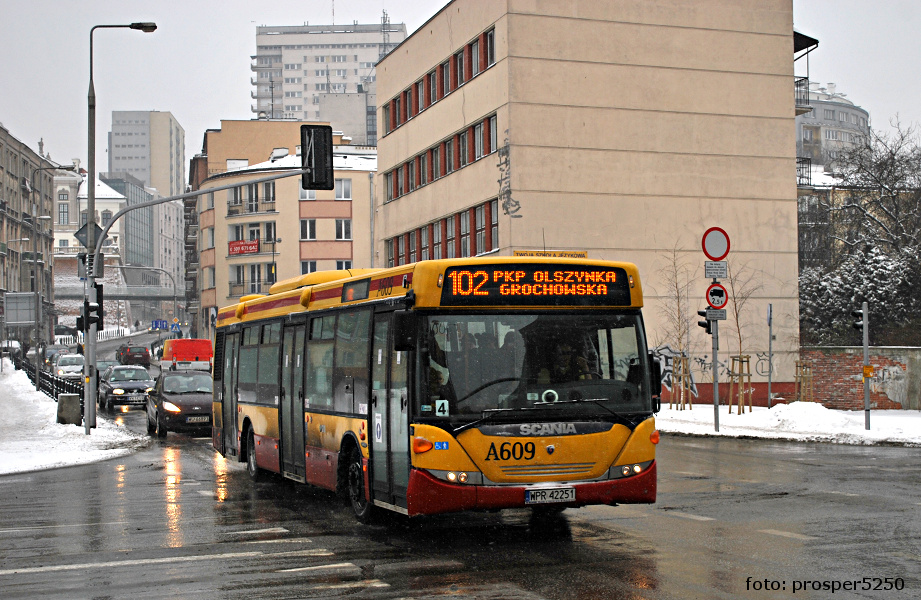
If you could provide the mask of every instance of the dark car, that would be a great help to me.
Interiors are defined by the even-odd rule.
[[[52,360],[56,354],[63,352],[67,353],[69,350],[68,346],[59,344],[53,344],[44,347],[43,362],[44,368],[42,369],[50,371],[52,368]]]
[[[149,368],[151,362],[151,355],[149,350],[146,346],[124,345],[118,348],[116,355],[117,360],[123,365],[142,365]]]
[[[146,403],[149,392],[153,390],[155,383],[146,369],[140,366],[124,365],[117,365],[108,368],[99,379],[98,390],[98,401],[103,410],[109,410],[118,405],[130,405],[141,406]]]
[[[203,371],[187,370],[163,371],[156,381],[155,389],[149,396],[147,402],[147,429],[149,434],[164,438],[169,431],[197,434],[207,436],[211,434],[213,390],[213,382],[211,374]]]

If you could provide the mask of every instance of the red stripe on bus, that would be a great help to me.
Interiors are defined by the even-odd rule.
[[[246,314],[250,315],[260,312],[300,304],[300,296],[294,296],[292,297],[263,302],[256,305],[247,306]]]

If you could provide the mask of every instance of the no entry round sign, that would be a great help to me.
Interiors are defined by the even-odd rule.
[[[722,229],[718,227],[710,227],[704,234],[702,240],[702,246],[704,254],[712,261],[721,261],[728,255],[730,247],[730,242],[728,234]]]

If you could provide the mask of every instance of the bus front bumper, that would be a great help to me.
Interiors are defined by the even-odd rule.
[[[436,478],[422,470],[411,469],[408,493],[408,512],[410,516],[435,514],[473,510],[486,510],[535,506],[548,506],[547,504],[531,505],[525,503],[525,493],[529,486],[496,486],[452,484]],[[620,479],[579,483],[559,482],[559,486],[576,488],[576,500],[555,505],[566,507],[574,507],[597,504],[638,503],[654,503],[656,499],[657,483],[657,465],[654,461],[651,466],[638,475]],[[539,487],[547,487],[546,482]]]

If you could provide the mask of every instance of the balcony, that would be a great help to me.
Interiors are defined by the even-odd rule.
[[[245,201],[241,203],[227,202],[227,217],[249,215],[263,213],[271,213],[275,212],[275,197],[257,202]]]
[[[808,113],[812,110],[812,106],[810,105],[809,88],[809,81],[808,77],[797,77],[794,82],[795,92],[795,112],[796,116]]]
[[[267,294],[274,281],[265,280],[255,281],[229,282],[229,292],[228,297],[233,298],[237,298],[251,294]]]
[[[811,158],[797,157],[797,186],[798,192],[802,192],[811,191],[813,188],[811,181]]]

